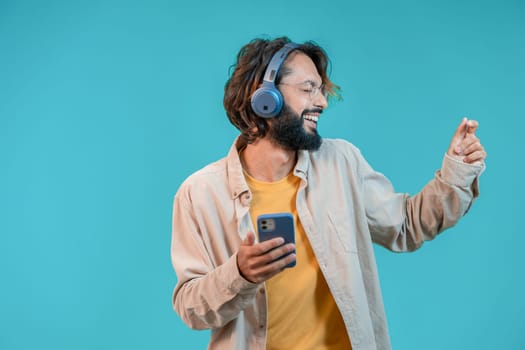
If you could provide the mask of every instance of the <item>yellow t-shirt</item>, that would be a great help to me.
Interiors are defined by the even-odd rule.
[[[285,212],[290,212],[294,215],[297,263],[295,267],[286,269],[265,282],[267,291],[268,309],[267,338],[267,349],[299,349],[304,350],[313,349],[320,350],[351,349],[350,343],[343,320],[318,264],[313,251],[302,226],[298,219],[296,207],[296,194],[301,180],[291,173],[285,178],[279,181],[270,183],[258,181],[244,173],[253,196],[250,211],[251,218],[255,226],[257,217],[262,214]]]

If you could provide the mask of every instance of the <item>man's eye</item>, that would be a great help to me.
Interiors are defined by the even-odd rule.
[[[313,91],[313,89],[311,88],[306,88],[308,89],[303,89],[304,92],[308,93],[312,93]]]

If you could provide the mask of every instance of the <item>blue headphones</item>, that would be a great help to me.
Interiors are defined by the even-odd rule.
[[[254,112],[259,116],[263,118],[273,118],[279,114],[283,106],[283,99],[282,95],[275,85],[275,80],[277,76],[278,72],[284,61],[291,51],[299,47],[299,45],[295,43],[288,43],[274,54],[265,72],[262,86],[254,92],[251,98],[251,106]]]

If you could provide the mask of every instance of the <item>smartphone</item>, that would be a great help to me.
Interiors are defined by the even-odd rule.
[[[284,238],[285,244],[290,243],[295,243],[294,216],[290,213],[275,213],[271,214],[264,214],[257,217],[257,226],[259,241],[264,241],[279,237]],[[296,263],[295,261],[285,266],[288,267],[294,267]],[[289,254],[295,253],[295,249],[294,251]]]

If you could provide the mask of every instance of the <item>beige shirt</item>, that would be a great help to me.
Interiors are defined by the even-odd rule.
[[[321,148],[314,152],[300,150],[293,174],[302,179],[297,195],[297,212],[331,292],[341,313],[354,350],[391,348],[372,243],[377,243],[393,251],[411,251],[419,248],[424,241],[433,239],[440,231],[452,226],[467,212],[478,193],[477,179],[484,168],[484,164],[468,165],[445,155],[441,169],[419,194],[412,196],[395,192],[387,178],[370,167],[356,147],[346,141],[324,139]],[[247,232],[255,232],[249,213],[251,194],[245,180],[237,151],[243,146],[238,139],[232,146],[227,157],[209,165],[193,174],[181,186],[174,198],[171,256],[178,280],[173,296],[174,309],[188,326],[195,329],[211,329],[210,349],[265,349],[267,312],[265,285],[249,283],[239,273],[236,262],[236,253]]]

